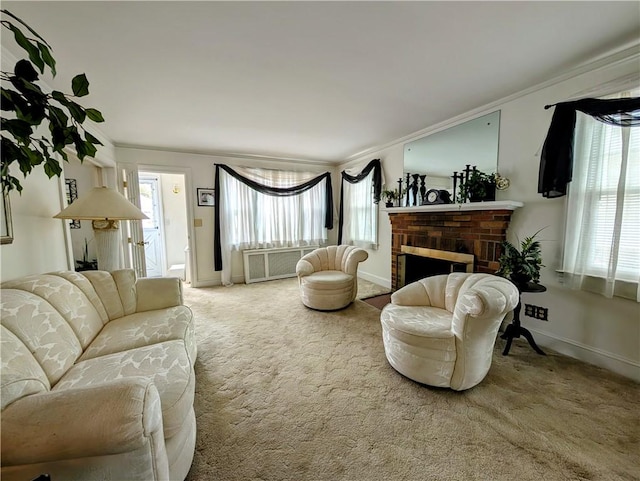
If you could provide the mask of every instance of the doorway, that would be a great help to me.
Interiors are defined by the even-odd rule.
[[[189,242],[188,221],[185,184],[185,174],[160,172],[139,171],[139,182],[140,204],[141,210],[150,218],[142,222],[146,272],[146,277],[159,277],[163,276],[178,277],[190,283],[188,246]]]
[[[159,189],[159,178],[154,175],[141,175],[139,178],[139,187],[141,210],[149,218],[142,221],[143,233],[143,237],[147,277],[160,277],[164,275],[164,265],[165,267],[164,254],[165,250],[164,239],[165,238],[160,194]]]

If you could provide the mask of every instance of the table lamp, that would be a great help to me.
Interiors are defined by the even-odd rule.
[[[118,220],[140,220],[149,218],[142,211],[117,191],[104,186],[93,188],[87,193],[76,200],[53,218],[65,219],[92,220],[92,226],[94,231],[98,266],[99,270],[111,271],[121,268],[119,260],[119,249]]]

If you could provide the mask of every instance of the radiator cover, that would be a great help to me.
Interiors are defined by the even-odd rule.
[[[245,283],[252,283],[291,277],[295,277],[296,273],[296,265],[300,258],[318,248],[320,246],[315,246],[293,247],[264,249],[252,249],[243,251]]]

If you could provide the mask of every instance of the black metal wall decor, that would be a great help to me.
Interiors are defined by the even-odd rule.
[[[66,189],[66,195],[68,204],[72,203],[76,200],[78,196],[77,187],[77,183],[76,179],[65,179]],[[81,225],[80,220],[72,220],[68,223],[71,229],[80,229]]]

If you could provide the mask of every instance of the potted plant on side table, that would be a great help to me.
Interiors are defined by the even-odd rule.
[[[496,274],[511,280],[520,294],[524,292],[535,293],[545,292],[546,288],[539,283],[540,275],[540,268],[544,266],[542,262],[540,243],[536,238],[540,230],[531,236],[525,238],[520,244],[520,249],[506,240],[502,244],[503,251],[499,259],[500,267]],[[521,298],[513,312],[513,319],[500,337],[507,341],[503,354],[507,356],[514,338],[525,337],[529,344],[538,354],[545,355],[535,342],[531,333],[521,325],[519,316],[522,306]]]
[[[520,244],[520,250],[510,242],[506,241],[502,242],[502,253],[499,259],[500,267],[496,274],[509,279],[517,286],[525,285],[530,282],[538,285],[540,277],[540,268],[543,267],[540,244],[536,237],[542,229],[531,236],[525,238]]]

